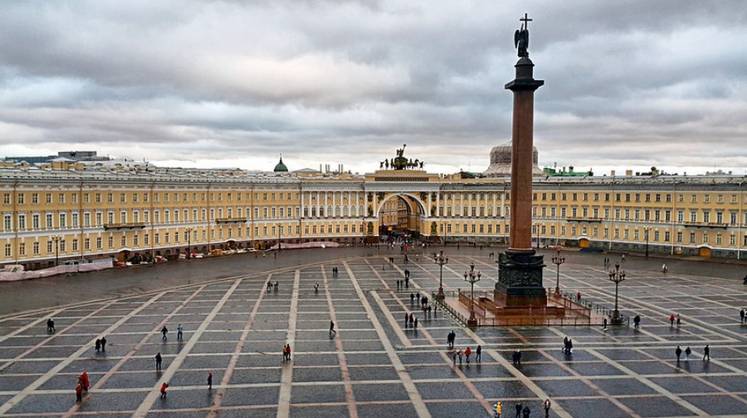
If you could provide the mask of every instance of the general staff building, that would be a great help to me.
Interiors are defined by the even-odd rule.
[[[381,169],[360,176],[338,170],[311,170],[289,171],[281,161],[272,173],[237,170],[167,168],[129,161],[58,158],[33,163],[8,159],[0,164],[0,215],[0,264],[23,264],[28,269],[46,267],[58,261],[113,257],[122,260],[175,256],[188,250],[205,254],[217,249],[262,248],[293,243],[328,241],[357,245],[378,241],[381,236],[407,232],[433,242],[489,244],[501,244],[507,241],[510,215],[510,176],[505,176],[506,147],[493,148],[490,167],[485,173],[433,174],[416,163],[404,167],[381,163]],[[536,246],[570,246],[582,248],[743,259],[747,245],[747,198],[744,175],[665,175],[654,172],[641,175],[578,175],[537,171],[533,187],[533,239]]]

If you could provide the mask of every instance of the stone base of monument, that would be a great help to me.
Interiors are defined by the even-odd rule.
[[[544,306],[507,306],[495,301],[491,292],[481,291],[475,291],[474,300],[470,299],[470,291],[459,291],[455,292],[447,292],[446,298],[442,301],[433,300],[466,325],[470,327],[481,326],[578,326],[600,325],[603,323],[604,317],[587,306],[577,303],[569,298],[549,292]],[[475,314],[475,323],[469,320],[473,309]]]
[[[517,251],[510,249],[499,255],[499,279],[495,286],[494,301],[496,305],[508,308],[539,308],[547,306],[547,293],[542,282],[544,264],[542,255],[536,255],[534,250]]]
[[[562,295],[556,294],[550,289],[543,288],[542,273],[544,265],[542,255],[536,255],[534,250],[519,251],[508,250],[499,256],[499,277],[494,291],[475,291],[473,300],[469,291],[459,291],[439,302],[456,317],[469,326],[515,326],[582,325],[603,324],[604,317],[596,310]]]

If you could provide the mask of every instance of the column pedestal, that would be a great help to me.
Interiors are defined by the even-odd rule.
[[[536,255],[535,250],[525,250],[519,251],[510,249],[505,252],[499,254],[499,279],[495,286],[494,297],[496,303],[507,308],[514,308],[545,307],[547,303],[546,291],[543,286],[542,275],[544,264],[542,255]]]

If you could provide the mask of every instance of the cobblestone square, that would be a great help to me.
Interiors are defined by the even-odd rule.
[[[505,327],[468,329],[443,310],[426,316],[410,298],[411,292],[428,295],[438,287],[438,267],[426,256],[411,258],[406,267],[398,255],[392,265],[385,256],[369,255],[276,268],[264,274],[248,274],[136,295],[18,313],[0,317],[0,416],[100,416],[405,417],[489,417],[492,404],[501,400],[505,416],[514,416],[515,404],[529,405],[532,417],[544,416],[542,401],[552,399],[551,417],[626,417],[747,416],[747,325],[740,326],[738,312],[747,302],[747,288],[735,280],[695,274],[659,273],[631,268],[619,296],[624,315],[642,315],[642,328],[560,327]],[[600,266],[568,263],[561,273],[562,288],[608,308],[614,303],[614,288]],[[497,269],[488,256],[453,253],[444,271],[447,291],[465,287],[461,272],[473,263],[485,272],[476,289],[492,290]],[[446,333],[456,331],[456,348],[483,346],[482,359],[456,365],[446,344]],[[76,404],[74,388],[83,369],[89,373],[91,388],[81,404]],[[409,289],[396,289],[405,267],[413,274]],[[693,349],[689,359],[675,360],[674,350],[677,345]],[[571,356],[560,351],[564,335],[575,341]],[[417,329],[404,326],[405,313],[414,313],[419,322]],[[287,342],[292,348],[292,361],[283,363],[280,350]],[[95,352],[93,342],[106,335],[106,352]],[[50,317],[55,319],[56,333],[47,335],[44,322]],[[510,355],[517,349],[522,350],[522,364],[513,366]],[[155,371],[154,355],[160,352],[163,358],[162,372]],[[164,381],[170,384],[167,397],[161,400],[158,389]],[[554,287],[554,273],[547,269],[545,287]],[[668,317],[679,312],[683,323],[671,326]],[[711,361],[702,360],[705,344],[711,345]],[[184,327],[183,340],[177,341],[177,325]],[[208,371],[213,375],[213,390],[207,390]],[[267,282],[278,283],[277,290],[267,291]],[[160,330],[168,327],[167,341],[162,340]],[[329,335],[330,321],[335,323],[336,335]],[[339,276],[332,275],[332,267],[339,267]]]

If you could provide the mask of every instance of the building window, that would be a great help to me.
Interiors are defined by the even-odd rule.
[[[38,241],[33,243],[33,254],[35,255],[39,255],[40,250],[39,243]]]
[[[11,244],[5,244],[5,257],[11,257],[12,251],[12,249]]]

